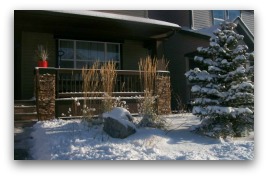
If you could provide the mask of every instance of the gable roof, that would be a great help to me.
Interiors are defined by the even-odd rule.
[[[249,37],[252,42],[254,43],[254,36],[247,26],[244,22],[240,17],[237,17],[233,22],[237,24],[237,28],[241,28],[245,35],[246,33],[247,37]],[[213,33],[218,27],[218,25],[213,25],[215,26],[212,26],[208,28],[204,28],[196,30],[188,30],[191,32],[206,36],[209,36],[210,37],[214,35]]]
[[[243,41],[246,43],[250,50],[250,51],[254,51],[254,36],[242,19],[239,17],[237,17],[233,22],[237,24],[237,28],[235,30],[240,34],[244,36],[244,37]],[[215,25],[210,27],[196,30],[194,30],[187,28],[183,28],[182,27],[181,32],[187,33],[189,34],[201,38],[199,37],[205,38],[209,38],[215,35],[212,33],[220,26],[216,25]]]
[[[242,28],[243,31],[252,42],[254,43],[254,36],[253,34],[243,20],[239,17],[237,17],[233,22],[237,24],[237,26]]]

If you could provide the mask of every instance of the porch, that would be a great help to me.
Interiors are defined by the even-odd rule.
[[[83,84],[82,69],[58,68],[51,67],[45,68],[41,68],[35,67],[35,84],[36,104],[38,120],[47,120],[56,117],[56,118],[68,116],[82,116],[82,107],[89,101],[91,106],[95,108],[94,115],[97,115],[101,113],[101,102],[107,98],[105,97],[106,91],[98,85],[97,88],[94,92],[85,92]],[[138,113],[138,104],[139,100],[143,99],[145,89],[140,79],[140,71],[134,70],[116,70],[116,76],[114,88],[111,96],[114,101],[125,101],[131,113]],[[170,77],[168,71],[157,71],[156,77],[154,83],[153,97],[157,98],[155,107],[158,114],[167,114],[171,113],[170,100],[171,102],[170,85]],[[100,72],[97,68],[96,72]],[[79,105],[75,104],[79,102]],[[71,113],[69,109],[69,108],[71,108]]]

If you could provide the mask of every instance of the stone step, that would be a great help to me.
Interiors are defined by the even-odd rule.
[[[37,119],[33,120],[26,120],[14,121],[14,128],[19,128],[32,127],[37,121]]]
[[[22,105],[18,106],[20,105],[16,105],[15,107],[14,105],[14,111],[15,115],[17,113],[36,113],[36,105],[32,105],[28,106]]]
[[[36,105],[36,100],[14,100],[14,106],[29,106]]]
[[[37,120],[37,113],[35,112],[31,113],[15,113],[14,116],[14,120],[17,121],[28,121]]]

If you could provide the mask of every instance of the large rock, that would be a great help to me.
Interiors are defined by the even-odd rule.
[[[114,107],[112,111],[104,113],[102,115],[103,118],[107,118],[109,117],[113,118],[117,118],[130,121],[132,122],[133,120],[133,118],[131,114],[127,109],[120,107]]]
[[[109,135],[114,138],[125,138],[135,133],[136,132],[136,128],[135,125],[129,120],[133,120],[132,116],[131,115],[126,109],[117,107],[119,108],[115,108],[110,112],[104,113],[102,116],[104,120],[104,125],[103,130]]]

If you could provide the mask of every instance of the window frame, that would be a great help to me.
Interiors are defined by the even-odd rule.
[[[61,65],[61,61],[73,61],[73,68],[76,69],[77,69],[77,62],[94,62],[97,60],[85,60],[77,59],[77,55],[76,57],[77,51],[77,42],[85,42],[90,43],[103,44],[104,46],[104,61],[99,61],[102,62],[100,63],[110,61],[107,58],[108,54],[107,47],[108,44],[117,45],[118,47],[118,60],[113,60],[120,69],[121,67],[121,43],[110,42],[94,41],[83,40],[65,39],[58,39],[58,53],[61,48],[61,41],[69,41],[73,42],[73,59],[65,59],[58,56],[58,67],[61,68],[60,63]]]

